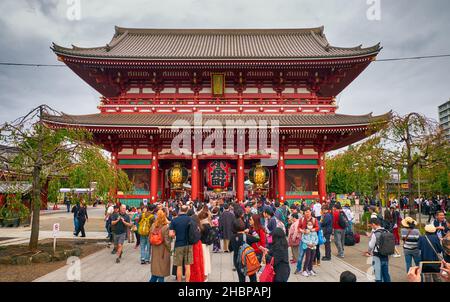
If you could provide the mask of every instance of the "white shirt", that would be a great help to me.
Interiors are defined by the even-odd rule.
[[[313,207],[313,209],[315,217],[320,217],[321,215],[321,209],[322,205],[319,203],[315,203]]]

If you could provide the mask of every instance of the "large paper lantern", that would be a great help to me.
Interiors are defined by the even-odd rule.
[[[257,165],[251,168],[249,172],[249,180],[254,184],[256,189],[259,190],[265,189],[264,188],[265,183],[269,180],[269,172],[267,168],[262,166],[261,164],[257,164]]]
[[[168,175],[168,179],[171,184],[171,188],[174,190],[181,190],[188,177],[188,170],[184,167],[183,167],[181,163],[177,162],[175,163],[174,163],[172,168],[169,171]]]
[[[208,187],[212,189],[216,192],[221,192],[225,188],[229,187],[231,176],[231,167],[229,163],[225,161],[219,160],[209,161],[206,167],[207,169],[207,183]]]

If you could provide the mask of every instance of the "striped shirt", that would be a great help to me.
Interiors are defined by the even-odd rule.
[[[402,239],[404,243],[403,248],[409,250],[417,250],[418,248],[418,242],[420,235],[420,233],[418,229],[401,228],[401,233]]]

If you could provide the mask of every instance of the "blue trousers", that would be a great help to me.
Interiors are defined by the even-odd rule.
[[[302,243],[300,243],[299,248],[299,254],[297,262],[297,271],[301,271],[302,269],[302,263],[304,258],[305,252],[305,251],[302,247]]]
[[[415,251],[411,251],[404,249],[404,254],[406,265],[406,271],[409,272],[409,270],[412,266],[412,261],[414,260],[415,265],[418,266],[419,266],[421,259],[420,254],[420,250]]]
[[[164,277],[160,277],[158,276],[152,275],[149,281],[150,282],[164,282]]]
[[[78,218],[74,218],[74,233],[78,231],[77,230],[79,229],[79,223]]]
[[[149,237],[147,236],[142,236],[140,239],[141,258],[141,260],[148,261],[150,261],[150,257],[151,247],[149,243]]]
[[[374,269],[375,275],[375,281],[378,282],[391,282],[391,279],[389,273],[389,258],[387,257],[381,257],[373,256],[373,260],[372,264]]]

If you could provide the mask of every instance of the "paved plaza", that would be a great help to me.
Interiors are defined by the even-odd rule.
[[[134,249],[134,244],[125,244],[124,260],[119,264],[115,264],[115,256],[110,254],[111,249],[105,248],[93,254],[81,259],[81,281],[148,281],[150,277],[150,265],[140,265],[139,249]],[[341,272],[349,270],[356,274],[358,281],[369,281],[365,273],[371,269],[370,260],[362,255],[367,248],[368,238],[362,236],[360,243],[352,247],[346,247],[344,260],[333,257],[332,262],[322,262],[321,266],[316,268],[319,276],[307,278],[299,275],[294,275],[295,265],[291,266],[290,282],[328,282],[337,281]],[[41,217],[40,239],[52,238],[52,227],[55,222],[61,224],[59,239],[73,239],[82,240],[82,238],[73,236],[73,214],[62,211],[49,212]],[[237,281],[237,273],[232,271],[232,254],[212,254],[212,273],[208,280],[224,282]],[[88,208],[89,221],[86,225],[87,239],[106,239],[103,217],[104,213],[104,207]],[[28,242],[30,234],[30,227],[22,227],[18,228],[0,228],[0,237],[12,239],[0,241],[0,246],[19,244]],[[390,273],[394,281],[406,281],[404,258],[390,258]],[[67,273],[69,265],[42,277],[35,281],[67,281]],[[335,247],[332,243],[332,253],[336,254]],[[166,281],[171,281],[174,277],[169,277]]]
[[[110,254],[111,249],[106,248],[81,260],[80,275],[80,281],[89,282],[147,282],[150,278],[150,265],[140,265],[139,249],[134,249],[134,244],[125,244],[124,254],[121,263],[115,264],[115,255]],[[288,282],[337,282],[341,273],[347,270],[351,271],[357,276],[358,280],[363,282],[368,280],[365,273],[339,259],[335,258],[329,262],[323,262],[321,266],[316,268],[318,275],[314,277],[305,277],[298,275],[294,275],[295,265],[291,266],[291,275]],[[238,282],[237,274],[232,269],[232,254],[220,253],[215,254],[211,253],[212,259],[212,272],[209,278],[208,282]],[[74,266],[69,264],[55,271],[35,280],[35,282],[61,282],[70,281],[67,276],[73,276]],[[166,278],[166,281],[174,281],[174,276]]]

